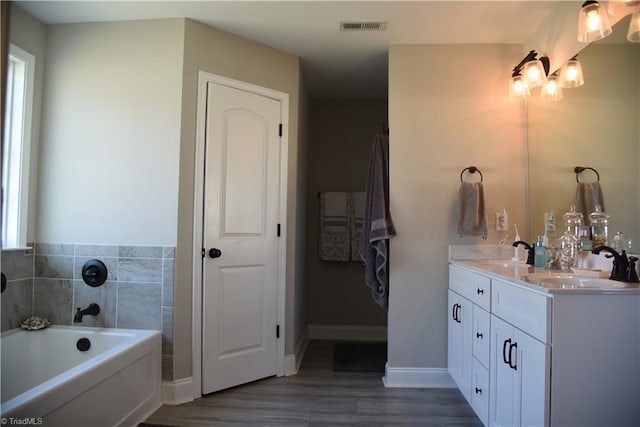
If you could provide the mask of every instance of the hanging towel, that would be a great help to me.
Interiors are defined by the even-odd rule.
[[[484,192],[482,182],[462,182],[458,194],[457,221],[457,232],[460,236],[469,235],[480,235],[486,240],[488,232],[484,200]]]
[[[388,249],[389,239],[396,235],[389,208],[388,157],[389,148],[388,137],[384,135],[376,135],[373,144],[371,151],[365,198],[364,219],[360,252],[361,257],[365,265],[365,282],[371,290],[374,301],[388,311],[388,293],[389,289],[388,276]]]
[[[351,197],[349,193],[343,192],[322,192],[320,195],[320,219],[319,242],[319,256],[322,261],[341,261],[345,262],[350,260],[350,224],[348,210],[348,201]]]
[[[596,181],[592,182],[578,182],[576,190],[576,198],[575,203],[577,211],[583,214],[583,218],[588,219],[590,214],[595,211],[595,206],[600,204],[602,212],[606,211],[605,208],[602,190],[600,183],[601,182]]]
[[[352,209],[348,210],[352,214],[352,218],[350,222],[351,228],[351,260],[356,261],[361,261],[360,251],[362,236],[362,232],[364,224],[365,204],[365,192],[352,192]]]

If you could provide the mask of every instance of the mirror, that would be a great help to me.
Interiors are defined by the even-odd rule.
[[[640,44],[627,42],[625,36],[630,23],[628,16],[614,26],[614,32],[609,37],[589,45],[579,53],[578,58],[582,64],[585,83],[580,88],[564,89],[564,99],[554,102],[545,102],[534,96],[529,100],[528,109],[529,190],[529,237],[533,239],[544,232],[544,212],[554,211],[556,219],[557,237],[564,231],[563,215],[575,201],[576,181],[575,166],[593,167],[599,174],[606,211],[609,215],[609,246],[615,233],[619,231],[632,240],[634,253],[640,249]],[[588,170],[578,175],[581,182],[596,181],[596,175]]]

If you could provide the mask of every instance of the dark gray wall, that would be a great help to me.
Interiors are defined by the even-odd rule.
[[[383,123],[387,123],[387,100],[311,100],[309,111],[309,127],[307,199],[307,267],[306,272],[307,294],[307,320],[310,325],[337,325],[386,326],[386,313],[371,300],[369,288],[364,284],[364,270],[361,262],[330,262],[320,261],[318,255],[319,205],[318,191],[343,191],[356,192],[365,190],[370,150],[374,135],[381,132]]]

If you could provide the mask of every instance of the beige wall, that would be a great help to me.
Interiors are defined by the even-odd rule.
[[[43,111],[38,204],[38,242],[59,242],[115,244],[175,245],[178,202],[178,166],[182,73],[183,19],[165,19],[145,21],[48,25],[46,79],[43,94]]]
[[[9,38],[10,42],[36,56],[34,91],[32,118],[31,145],[31,165],[29,181],[29,207],[27,233],[27,242],[33,242],[36,236],[37,227],[38,173],[38,158],[40,142],[40,135],[42,112],[42,102],[44,71],[44,67],[46,59],[47,27],[42,23],[25,12],[14,3],[10,3],[10,25]]]
[[[447,328],[448,244],[496,243],[503,237],[491,230],[487,241],[471,237],[460,237],[455,234],[456,200],[461,169],[474,164],[484,173],[485,198],[489,217],[490,230],[495,228],[495,219],[491,213],[505,207],[509,213],[510,224],[525,224],[525,125],[523,104],[508,102],[508,80],[512,66],[521,59],[522,45],[395,45],[390,48],[389,71],[390,171],[391,210],[398,235],[391,240],[389,331],[389,348],[388,361],[391,368],[406,367],[446,368],[447,344]]]
[[[304,172],[297,169],[305,166],[301,161],[305,143],[300,141],[300,132],[298,118],[301,102],[305,102],[300,93],[300,65],[297,57],[230,34],[190,20],[186,20],[184,38],[184,65],[182,95],[182,126],[180,152],[180,194],[178,218],[178,242],[176,254],[176,276],[174,292],[174,375],[176,379],[190,377],[192,373],[191,330],[192,277],[193,217],[194,186],[194,176],[197,82],[199,70],[231,78],[290,94],[289,105],[289,138],[287,199],[287,255],[286,290],[287,296],[285,353],[290,354],[294,352],[296,332],[301,327],[295,323],[304,316],[296,314],[295,295],[302,290],[302,259],[298,252],[303,252],[302,242],[304,230],[300,220],[304,206],[298,197]]]
[[[578,88],[564,90],[564,100],[548,103],[532,97],[529,104],[530,194],[532,234],[541,234],[544,229],[544,212],[555,210],[558,228],[563,228],[562,214],[575,202],[576,180],[573,170],[576,165],[594,167],[600,174],[606,210],[610,215],[610,237],[620,230],[638,244],[640,237],[640,213],[637,200],[640,180],[640,169],[638,161],[640,148],[640,135],[637,123],[640,113],[639,80],[640,60],[640,46],[629,44],[622,45],[592,44],[582,51],[579,57],[583,69],[585,84]],[[581,176],[581,181],[590,181],[596,177],[590,173],[586,173]]]
[[[308,188],[307,241],[307,322],[313,325],[351,325],[386,326],[386,312],[373,302],[369,289],[364,282],[364,269],[361,262],[327,262],[319,260],[318,249],[319,200],[317,194],[322,191],[365,191],[370,151],[374,135],[382,131],[382,123],[388,123],[387,100],[313,100],[310,107]]]

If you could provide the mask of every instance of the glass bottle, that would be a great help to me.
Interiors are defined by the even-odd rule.
[[[567,270],[575,266],[579,243],[578,237],[566,230],[563,235],[559,239],[559,262],[561,270]]]
[[[592,248],[599,247],[597,246],[607,245],[608,239],[608,220],[610,215],[602,211],[600,205],[595,205],[595,212],[592,212],[589,216],[591,229],[592,239]]]
[[[581,228],[583,225],[583,217],[582,213],[576,212],[576,208],[575,205],[571,205],[569,211],[564,214],[563,216],[565,223],[565,230],[570,233],[576,236],[580,235]]]
[[[582,213],[576,212],[576,208],[575,205],[571,205],[569,211],[564,214],[563,216],[565,223],[565,231],[562,236],[558,239],[558,245],[559,249],[558,259],[561,270],[566,270],[575,266],[577,256],[580,245],[580,237],[584,230],[583,217]]]
[[[615,235],[612,240],[611,247],[617,251],[620,252],[623,250],[628,250],[628,241],[626,237],[622,232],[618,231]]]

